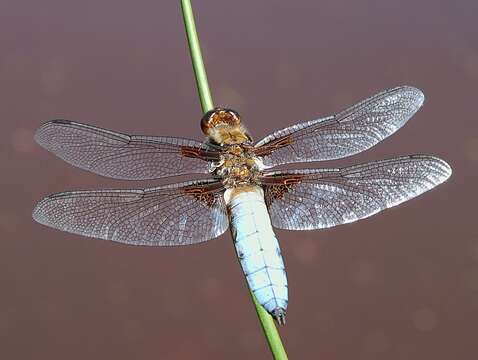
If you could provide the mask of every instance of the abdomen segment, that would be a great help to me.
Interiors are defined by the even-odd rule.
[[[241,189],[231,189],[226,191],[225,198],[229,209],[231,230],[237,254],[248,283],[259,303],[280,323],[284,323],[288,299],[287,279],[285,269],[278,242],[272,228],[262,189],[255,186]]]

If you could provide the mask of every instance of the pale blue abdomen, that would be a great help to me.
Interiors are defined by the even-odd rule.
[[[249,187],[245,190],[231,189],[226,192],[225,197],[229,209],[231,230],[237,254],[249,285],[259,303],[270,313],[276,317],[283,317],[278,322],[283,322],[288,301],[287,279],[278,241],[273,231],[268,212],[264,200],[264,195],[261,187]]]

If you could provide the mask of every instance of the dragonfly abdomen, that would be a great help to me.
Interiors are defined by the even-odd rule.
[[[266,205],[262,188],[255,186],[231,189],[226,191],[225,198],[229,209],[231,230],[237,254],[247,281],[256,298],[261,305],[281,323],[285,322],[285,311],[287,307],[288,299],[287,279],[278,241],[273,231]]]

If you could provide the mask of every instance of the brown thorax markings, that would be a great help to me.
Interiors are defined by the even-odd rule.
[[[228,188],[246,185],[256,184],[258,179],[260,169],[258,159],[249,150],[250,146],[240,144],[238,145],[232,145],[227,147],[225,152],[221,155],[221,159],[213,165],[212,172],[215,175],[221,177],[224,185]]]

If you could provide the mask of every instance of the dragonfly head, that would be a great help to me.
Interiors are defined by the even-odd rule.
[[[204,134],[216,143],[223,145],[241,144],[247,142],[252,141],[245,128],[242,126],[240,116],[237,111],[226,108],[218,107],[205,113],[201,120],[201,128]]]
[[[201,120],[201,129],[207,136],[210,129],[214,128],[220,125],[225,126],[235,126],[240,125],[241,121],[238,112],[231,109],[218,107],[205,113]]]

